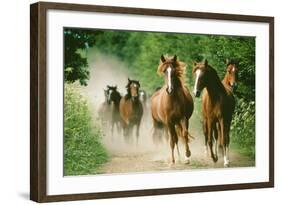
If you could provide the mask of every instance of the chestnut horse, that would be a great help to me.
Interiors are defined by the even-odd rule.
[[[224,86],[222,82],[221,82],[215,69],[214,69],[209,65],[207,60],[203,63],[194,63],[193,74],[195,77],[194,93],[195,97],[199,97],[202,90],[206,88],[203,94],[202,99],[203,128],[203,130],[205,137],[205,146],[207,150],[208,143],[211,154],[211,156],[214,162],[218,161],[217,148],[218,148],[217,143],[223,148],[224,162],[224,166],[229,166],[229,145],[230,139],[229,137],[231,121],[235,106],[235,100],[232,91]],[[216,144],[215,149],[215,155],[213,149],[213,141],[214,139]],[[220,134],[218,134],[218,129],[219,131]]]
[[[170,141],[171,157],[172,163],[175,163],[174,152],[175,145],[178,149],[178,135],[182,135],[180,136],[183,137],[185,145],[185,159],[186,163],[189,163],[191,154],[188,143],[189,143],[189,135],[188,131],[189,125],[189,119],[192,115],[194,106],[193,104],[193,100],[188,89],[185,85],[184,80],[185,64],[177,60],[177,56],[169,57],[164,57],[162,54],[160,61],[157,72],[160,74],[164,74],[165,78],[165,83],[162,88],[154,93],[151,98],[151,110],[153,122],[154,130],[161,126],[165,128],[169,133]]]
[[[138,144],[139,132],[140,126],[143,113],[143,107],[141,102],[139,99],[139,91],[140,85],[139,81],[134,80],[130,80],[128,77],[128,83],[126,87],[127,89],[127,94],[123,97],[121,99],[119,108],[121,117],[122,119],[123,132],[124,138],[125,136],[128,141],[130,135],[132,135],[132,131],[135,125],[136,127],[136,141]]]
[[[237,75],[238,69],[237,71],[236,63],[233,61],[228,61],[227,59],[227,64],[226,73],[222,82],[226,88],[228,88],[233,91],[235,91],[235,90],[237,86]]]
[[[117,86],[107,86],[108,88],[108,97],[111,104],[112,101],[113,105],[111,119],[111,134],[113,137],[114,127],[116,127],[117,131],[120,131],[121,125],[120,127],[121,119],[119,109],[119,108],[121,97],[120,93],[117,90]]]

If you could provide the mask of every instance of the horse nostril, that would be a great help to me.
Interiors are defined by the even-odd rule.
[[[139,96],[132,96],[132,100],[135,101],[138,97]]]

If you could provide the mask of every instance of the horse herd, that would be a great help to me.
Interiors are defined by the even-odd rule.
[[[172,56],[165,56],[161,55],[160,62],[157,71],[158,74],[164,77],[165,81],[164,85],[156,89],[150,99],[150,111],[153,124],[152,140],[156,143],[164,139],[169,140],[172,164],[175,163],[174,149],[176,148],[179,155],[178,141],[180,137],[183,140],[185,148],[185,162],[190,163],[191,152],[189,148],[189,144],[191,136],[189,132],[189,120],[193,113],[194,107],[193,99],[188,88],[185,83],[185,70],[186,66],[184,62],[179,61],[176,55]],[[206,154],[210,153],[212,160],[217,163],[218,157],[218,149],[221,148],[224,158],[224,166],[229,166],[229,157],[230,127],[235,106],[235,101],[233,93],[236,85],[237,75],[237,68],[234,62],[228,62],[224,79],[221,81],[215,69],[205,60],[204,62],[194,63],[192,73],[195,80],[193,92],[195,97],[200,97],[202,91],[202,120],[203,131],[205,138],[205,150]],[[140,81],[128,79],[126,87],[127,92],[123,97],[118,91],[116,86],[109,86],[104,90],[105,100],[99,111],[100,116],[108,115],[107,119],[111,118],[111,135],[116,128],[120,134],[122,129],[124,138],[128,141],[130,140],[133,132],[133,128],[136,127],[136,140],[138,141],[140,130],[140,126],[146,107],[146,102],[147,96],[144,90],[140,90]],[[107,111],[109,106],[111,106],[111,112]]]

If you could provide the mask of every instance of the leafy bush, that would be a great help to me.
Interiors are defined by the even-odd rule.
[[[102,164],[107,161],[108,157],[106,151],[102,145],[100,137],[101,133],[100,128],[94,125],[93,120],[92,113],[90,109],[87,101],[79,92],[77,86],[68,84],[66,82],[65,86],[64,109],[64,175],[73,175],[94,174],[97,172],[97,168]]]
[[[235,145],[233,146],[239,146],[239,150],[243,153],[253,158],[255,157],[255,103],[256,102],[252,101],[248,103],[244,101],[246,100],[241,99],[237,101],[235,114],[233,118],[231,129],[231,139],[234,143]]]

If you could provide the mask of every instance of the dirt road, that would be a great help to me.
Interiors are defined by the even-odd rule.
[[[184,164],[184,147],[180,146],[180,159],[175,151],[176,163],[173,165],[171,165],[170,160],[170,153],[168,143],[164,143],[158,146],[153,146],[151,140],[151,144],[146,144],[149,142],[148,139],[144,139],[140,140],[138,145],[134,144],[126,144],[119,135],[119,139],[104,139],[104,143],[107,149],[110,154],[110,160],[99,169],[99,173],[117,173],[140,172],[146,172],[176,170],[198,169],[215,168],[223,168],[223,157],[219,154],[219,159],[217,163],[213,163],[212,159],[204,153],[204,146],[202,139],[198,138],[201,136],[199,136],[190,143],[190,148],[192,153],[191,164]],[[246,157],[239,154],[232,149],[230,149],[230,167],[249,167],[255,165],[254,161]]]

